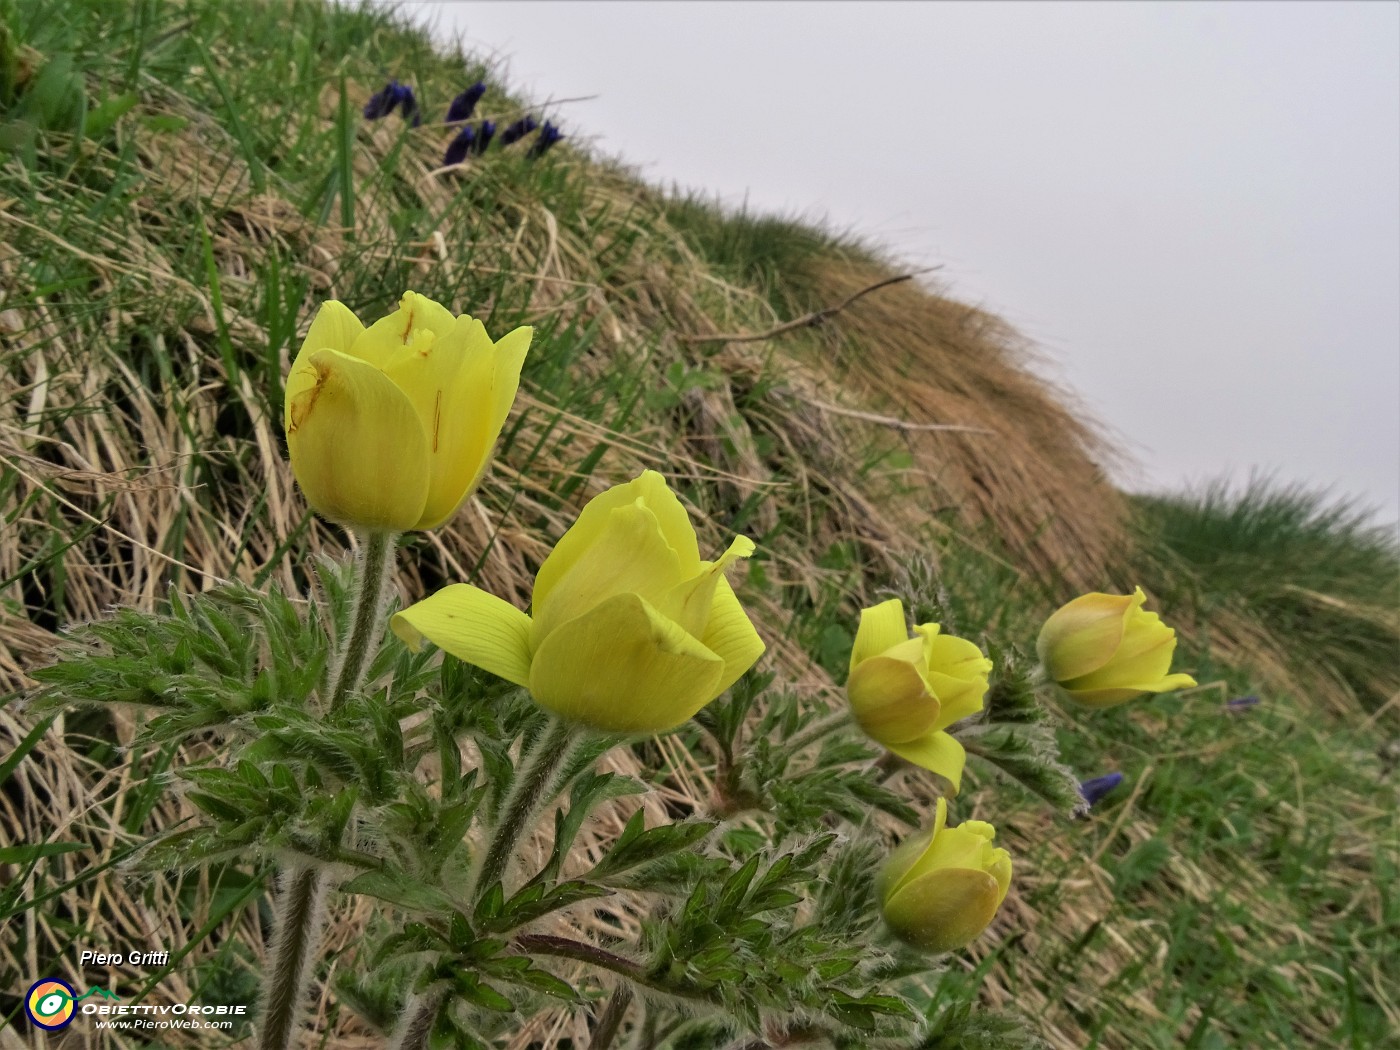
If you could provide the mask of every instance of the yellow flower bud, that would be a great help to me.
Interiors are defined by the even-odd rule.
[[[1077,702],[1095,708],[1112,707],[1146,693],[1159,693],[1197,685],[1189,674],[1169,674],[1176,643],[1175,631],[1164,624],[1157,614],[1142,609],[1147,597],[1140,587],[1131,595],[1087,594],[1073,600],[1052,614],[1041,630],[1036,648],[1046,672]]]
[[[403,294],[399,309],[366,329],[342,303],[329,300],[320,308],[287,377],[284,420],[293,471],[311,507],[333,522],[370,531],[399,531],[434,528],[453,516],[481,479],[518,388],[521,369],[533,332],[521,326],[494,344],[480,322],[466,315],[455,317],[440,304],[411,291]]]
[[[971,820],[952,828],[946,826],[947,802],[939,798],[932,832],[906,841],[893,852],[877,876],[876,889],[887,924],[901,941],[931,952],[947,952],[966,946],[987,928],[1007,893],[1013,871],[1008,851],[991,845],[996,833],[992,824]]]
[[[947,779],[957,792],[966,758],[963,746],[944,730],[952,724],[982,710],[992,664],[973,642],[940,634],[939,624],[918,625],[910,638],[901,600],[893,599],[863,610],[851,658],[847,692],[855,719],[865,733],[892,752]]]
[[[736,559],[749,557],[755,544],[740,535],[717,561],[703,561],[686,511],[659,472],[647,471],[633,481],[609,489],[592,499],[543,563],[535,579],[531,616],[486,592],[466,584],[451,585],[393,616],[391,628],[417,652],[425,638],[457,657],[529,689],[536,701],[563,717],[607,732],[656,733],[678,726],[731,686],[762,654],[764,647],[723,573]]]

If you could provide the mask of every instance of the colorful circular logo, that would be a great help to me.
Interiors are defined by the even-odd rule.
[[[71,1022],[75,1013],[76,991],[64,981],[54,978],[46,978],[33,984],[25,997],[25,1009],[31,1023],[40,1028],[51,1031],[66,1028]]]

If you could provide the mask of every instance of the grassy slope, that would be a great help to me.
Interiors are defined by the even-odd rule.
[[[1399,926],[1394,781],[1381,778],[1377,730],[1395,731],[1384,655],[1357,661],[1335,599],[1365,610],[1368,653],[1395,644],[1384,592],[1395,551],[1328,523],[1310,531],[1320,558],[1361,552],[1345,579],[1310,574],[1291,592],[1279,583],[1297,560],[1262,561],[1274,545],[1227,514],[1183,500],[1146,504],[1138,553],[1127,554],[1124,502],[1097,478],[1095,431],[1017,365],[1023,347],[996,319],[909,284],[871,294],[828,323],[767,342],[698,341],[687,336],[759,331],[837,301],[892,272],[872,251],[791,222],[721,215],[701,202],[666,200],[619,168],[564,147],[536,165],[511,152],[489,154],[464,174],[434,172],[446,133],[359,121],[358,108],[388,72],[414,84],[430,118],[483,71],[375,12],[331,11],[314,4],[126,6],[73,0],[18,8],[28,41],[43,53],[74,52],[94,104],[132,92],[139,102],[111,128],[82,140],[55,133],[34,164],[0,163],[0,338],[6,366],[0,381],[0,676],[13,688],[47,651],[55,627],[120,602],[151,603],[170,585],[199,589],[232,576],[298,585],[303,555],[340,539],[304,513],[280,453],[280,381],[313,302],[332,295],[373,316],[407,286],[478,314],[492,332],[537,325],[524,395],[488,484],[454,526],[415,540],[403,583],[411,594],[475,573],[496,592],[523,599],[533,567],[588,493],[647,464],[668,470],[714,530],[746,529],[764,549],[747,585],[784,674],[829,697],[858,606],[898,579],[916,553],[935,559],[958,627],[1029,639],[1053,602],[1074,588],[1146,582],[1193,631],[1182,657],[1204,685],[1191,696],[1066,721],[1065,748],[1084,775],[1121,768],[1128,782],[1086,822],[1066,827],[974,767],[969,802],[1004,826],[1019,860],[1017,888],[1002,923],[949,977],[947,994],[1021,1003],[1056,1047],[1379,1045],[1400,1025],[1393,947]],[[6,837],[68,819],[112,856],[131,833],[178,818],[176,804],[124,790],[125,777],[170,755],[121,755],[104,742],[124,726],[75,724],[43,738],[0,795]],[[157,917],[177,939],[212,912],[238,933],[191,979],[223,982],[238,997],[240,942],[257,943],[256,918],[234,873],[217,886],[136,886],[102,875],[103,904],[84,919],[114,933]],[[0,994],[27,978],[30,954],[58,953],[90,899],[88,882],[68,907],[0,931]],[[31,874],[31,897],[84,869],[66,856]],[[852,412],[993,431],[922,431],[853,417]],[[1296,657],[1324,616],[1330,663]],[[523,110],[494,85],[482,112],[508,121]],[[1254,536],[1232,575],[1205,560]],[[1256,688],[1262,705],[1236,715],[1221,701]],[[29,725],[3,706],[0,731],[18,742]],[[1260,615],[1263,580],[1292,599]]]

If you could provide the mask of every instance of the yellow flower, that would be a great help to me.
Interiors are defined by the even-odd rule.
[[[1188,674],[1168,674],[1176,644],[1175,632],[1161,621],[1158,615],[1142,609],[1147,596],[1137,587],[1133,595],[1114,595],[1095,592],[1076,598],[1051,615],[1041,630],[1036,648],[1047,673],[1077,702],[1095,708],[1112,707],[1147,693],[1159,693],[1197,685]]]
[[[910,638],[901,601],[893,599],[863,610],[851,658],[847,692],[855,719],[864,732],[896,755],[943,776],[958,792],[966,755],[963,746],[944,730],[952,724],[982,710],[992,664],[971,641],[940,634],[939,624],[925,624],[914,627],[915,637]]]
[[[568,719],[612,733],[656,733],[679,725],[731,686],[759,657],[765,648],[724,575],[730,564],[753,553],[754,543],[740,535],[716,562],[701,561],[696,535],[684,508],[658,472],[647,471],[633,481],[613,487],[591,500],[543,563],[534,582],[532,617],[473,585],[454,584],[392,617],[392,629],[417,652],[424,637],[457,657],[528,689],[539,703]]]
[[[366,329],[340,301],[326,301],[318,312],[287,377],[284,420],[293,471],[311,507],[331,521],[369,531],[399,531],[434,528],[453,516],[481,479],[518,388],[521,367],[533,333],[529,327],[517,328],[494,345],[480,322],[466,315],[455,317],[441,305],[411,291],[402,296],[399,309]]]
[[[887,924],[902,941],[931,952],[948,952],[965,946],[981,934],[991,922],[1008,891],[1013,867],[1007,850],[992,846],[996,828],[982,821],[967,821],[953,828],[946,827],[947,802],[939,798],[932,832],[906,841],[893,852],[877,876],[876,889]]]

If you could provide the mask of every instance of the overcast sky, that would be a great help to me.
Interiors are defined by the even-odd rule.
[[[820,216],[892,247],[914,265],[939,265],[953,295],[1004,315],[1040,346],[1055,374],[1119,435],[1141,469],[1120,479],[1130,489],[1162,489],[1257,468],[1361,498],[1393,521],[1400,513],[1400,5],[1385,2],[1183,3],[569,3],[403,3],[416,20],[464,37],[469,49],[508,61],[508,87],[536,100],[598,95],[552,112],[568,133],[634,165],[651,181],[702,189],[762,211]]]

